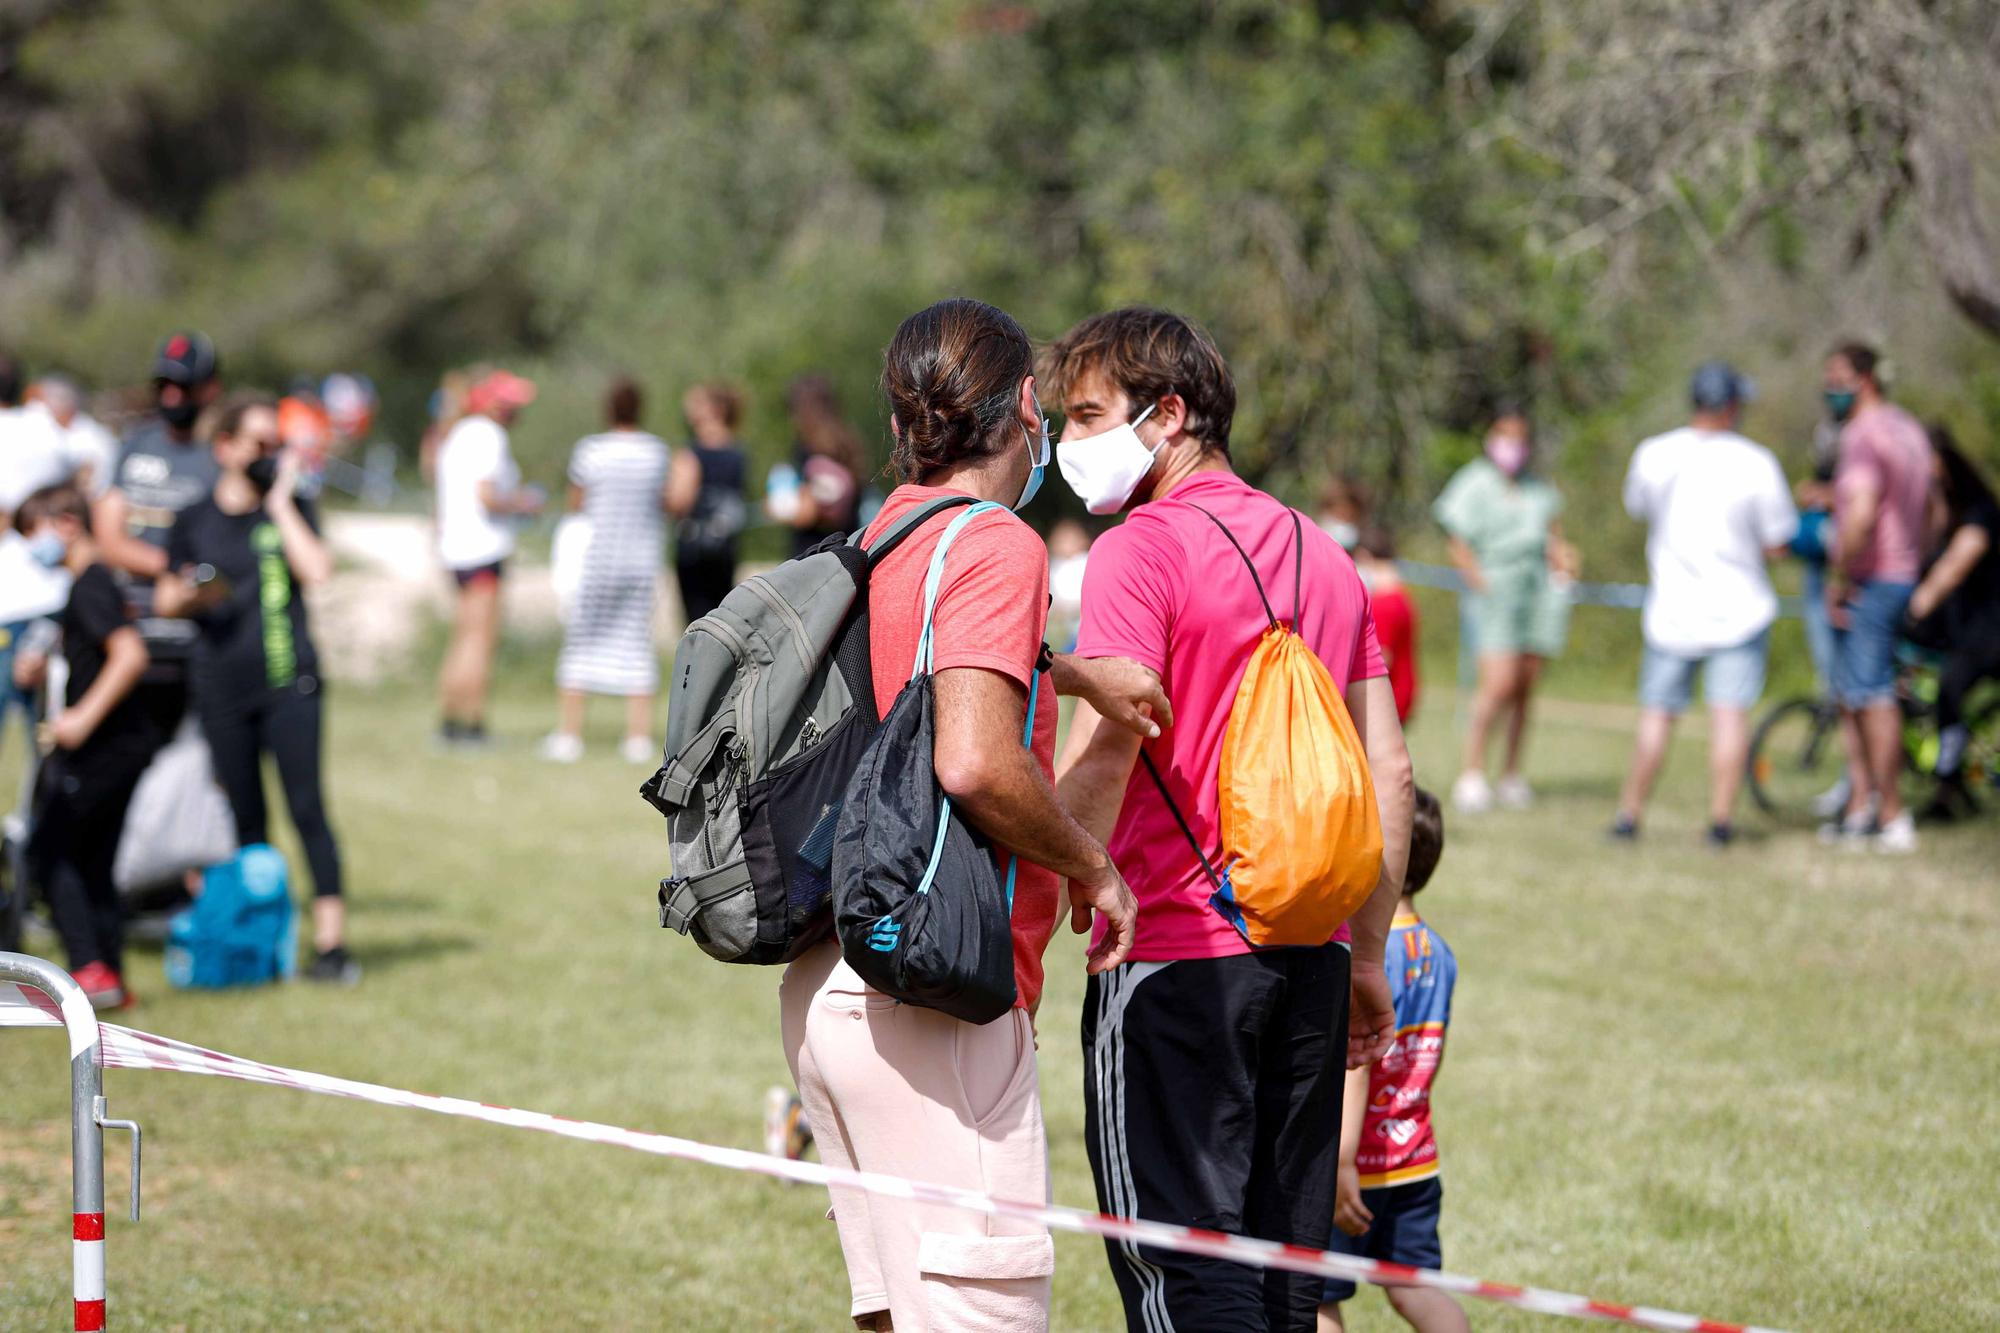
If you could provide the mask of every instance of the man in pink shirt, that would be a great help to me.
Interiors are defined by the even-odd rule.
[[[1827,598],[1835,633],[1834,690],[1843,712],[1843,734],[1848,760],[1850,796],[1846,811],[1822,830],[1823,838],[1904,854],[1915,849],[1914,820],[1899,798],[1898,777],[1903,755],[1902,718],[1895,692],[1895,649],[1920,571],[1932,461],[1928,433],[1912,415],[1886,400],[1880,380],[1877,351],[1863,343],[1847,343],[1836,349],[1826,361],[1824,384],[1828,409],[1842,424],[1839,459],[1834,479],[1834,543],[1828,559]]]
[[[1062,802],[1107,848],[1140,904],[1130,960],[1090,978],[1083,1017],[1088,1148],[1103,1210],[1322,1248],[1329,1237],[1336,1180],[1343,1065],[1367,1064],[1386,1045],[1395,1020],[1382,957],[1407,858],[1413,795],[1410,765],[1362,584],[1351,560],[1333,539],[1233,473],[1228,448],[1236,395],[1227,365],[1207,335],[1177,314],[1130,308],[1086,320],[1050,349],[1047,380],[1068,419],[1057,454],[1065,479],[1095,513],[1131,512],[1093,545],[1084,585],[1078,657],[1132,659],[1159,678],[1173,713],[1161,735],[1147,741],[1079,706],[1058,772]],[[1220,844],[1218,774],[1229,713],[1253,649],[1268,625],[1246,558],[1281,621],[1293,625],[1335,680],[1363,741],[1378,791],[1385,853],[1380,886],[1334,941],[1317,947],[1255,949],[1209,902],[1213,891],[1189,838],[1215,849]],[[1322,1284],[1315,1279],[1113,1242],[1107,1246],[1130,1329],[1313,1329]],[[1173,799],[1171,807],[1140,760],[1142,751]]]

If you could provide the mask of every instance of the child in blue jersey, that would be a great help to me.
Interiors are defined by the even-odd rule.
[[[1418,916],[1412,899],[1429,881],[1443,850],[1443,822],[1440,804],[1430,791],[1416,791],[1410,851],[1404,889],[1385,954],[1396,1019],[1396,1034],[1388,1050],[1371,1066],[1350,1072],[1344,1095],[1333,1251],[1433,1270],[1442,1263],[1438,1229],[1442,1192],[1438,1151],[1431,1124],[1430,1091],[1442,1058],[1457,968],[1449,946]],[[1456,1333],[1469,1327],[1463,1309],[1443,1290],[1389,1286],[1385,1291],[1393,1308],[1419,1333]],[[1319,1311],[1319,1333],[1342,1333],[1341,1303],[1355,1295],[1355,1284],[1329,1279]]]

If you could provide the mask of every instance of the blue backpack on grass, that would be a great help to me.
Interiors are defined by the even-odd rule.
[[[244,846],[232,860],[209,867],[204,874],[201,892],[192,905],[172,918],[163,962],[168,983],[176,988],[220,988],[258,984],[293,977],[296,966],[296,920],[284,855],[265,843]]]

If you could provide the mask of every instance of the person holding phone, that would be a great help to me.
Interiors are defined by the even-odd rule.
[[[242,396],[223,406],[210,443],[220,473],[212,495],[180,513],[166,542],[168,570],[156,584],[155,604],[162,614],[187,617],[199,627],[192,663],[193,702],[244,846],[269,841],[261,757],[273,756],[314,881],[312,980],[351,984],[360,974],[346,951],[341,858],[321,791],[323,684],[302,592],[332,574],[332,556],[318,534],[315,508],[296,494],[299,472],[296,457],[280,450],[277,409],[266,399]]]

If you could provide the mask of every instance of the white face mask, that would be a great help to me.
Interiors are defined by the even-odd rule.
[[[1134,429],[1155,410],[1155,403],[1133,420],[1086,439],[1063,439],[1056,447],[1057,464],[1066,483],[1093,515],[1107,515],[1119,512],[1148,473],[1164,440],[1149,448]]]

